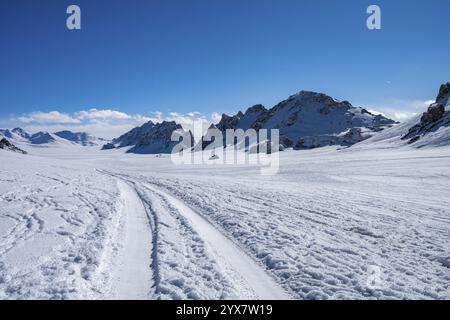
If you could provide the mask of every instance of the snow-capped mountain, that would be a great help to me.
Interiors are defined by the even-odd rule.
[[[408,143],[418,147],[422,147],[426,145],[433,145],[437,146],[442,145],[450,145],[450,83],[446,83],[441,86],[435,103],[431,104],[426,112],[423,113],[419,121],[414,124],[402,138],[404,140],[408,140]]]
[[[58,144],[78,144],[84,146],[94,146],[99,145],[105,142],[105,140],[100,138],[95,137],[83,132],[61,131],[55,133],[51,133],[43,131],[32,134],[28,133],[24,129],[20,128],[15,128],[11,130],[9,129],[0,129],[0,134],[7,138],[16,143],[27,144],[41,146]]]
[[[0,149],[4,150],[11,151],[23,154],[27,154],[27,153],[10,142],[5,138],[1,136],[0,137]]]
[[[329,145],[340,145],[349,146],[371,137],[374,133],[394,124],[396,122],[381,115],[375,115],[362,108],[352,106],[348,101],[339,101],[324,94],[308,91],[301,91],[278,104],[269,110],[260,104],[249,108],[245,113],[239,112],[233,116],[223,115],[219,123],[214,126],[223,132],[227,129],[241,129],[246,130],[250,128],[257,130],[262,129],[280,129],[280,143],[282,147],[298,149],[309,149]],[[208,141],[202,141],[203,148],[208,145]]]
[[[26,140],[30,139],[30,135],[24,130],[20,128],[15,128],[11,130],[7,129],[0,129],[0,134],[9,139],[13,139],[20,140],[24,139]]]
[[[40,132],[33,134],[29,139],[30,143],[32,144],[39,145],[52,143],[56,141],[55,137],[51,134],[47,132]]]
[[[83,132],[74,132],[66,130],[65,131],[61,131],[54,133],[54,135],[69,141],[85,146],[93,146],[98,145],[105,142],[105,140],[104,139],[92,136],[87,133]]]
[[[173,132],[178,131],[181,133],[180,137],[183,136],[183,142],[186,142],[186,147],[191,147],[195,141],[191,132],[183,130],[182,126],[173,121],[170,122],[166,121],[154,124],[151,120],[140,127],[137,127],[117,138],[112,140],[112,142],[104,145],[102,149],[105,150],[117,148],[131,147],[127,151],[127,153],[147,154],[166,153],[171,153],[174,146],[178,144],[178,141],[172,141],[171,138]],[[190,146],[187,142],[191,142]]]

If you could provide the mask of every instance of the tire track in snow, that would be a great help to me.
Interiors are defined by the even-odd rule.
[[[118,269],[115,278],[113,298],[118,299],[144,300],[150,298],[150,294],[153,283],[151,266],[152,262],[152,240],[150,227],[145,207],[136,190],[125,182],[121,180],[117,179],[119,189],[124,202],[123,213],[126,217],[123,243],[123,247],[120,255]]]
[[[247,255],[235,244],[218,230],[202,216],[191,209],[181,201],[171,195],[145,183],[147,189],[163,198],[179,211],[190,223],[206,244],[210,253],[239,291],[241,294],[240,298],[245,299],[279,300],[284,299],[290,299],[289,295],[253,260]]]

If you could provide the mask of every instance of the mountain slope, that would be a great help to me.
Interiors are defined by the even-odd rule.
[[[431,104],[426,112],[423,113],[419,121],[414,124],[402,138],[402,140],[407,140],[408,144],[412,144],[416,147],[450,145],[450,83],[446,83],[441,86],[435,103]]]
[[[167,153],[171,153],[173,149],[179,142],[170,140],[174,132],[179,132],[179,138],[183,137],[183,141],[185,148],[190,148],[194,143],[194,139],[191,131],[187,131],[183,130],[182,126],[173,121],[172,122],[164,121],[161,123],[154,123],[150,121],[139,127],[137,127],[117,138],[112,140],[112,142],[104,145],[102,150],[130,147],[126,153],[148,154]]]
[[[13,129],[0,129],[0,134],[14,142],[20,144],[25,144],[41,146],[61,144],[65,145],[72,144],[78,144],[84,146],[94,146],[99,145],[105,142],[104,139],[89,135],[88,133],[82,132],[73,132],[68,130],[51,133],[43,131],[31,134],[20,128],[15,128]]]
[[[375,115],[362,108],[354,107],[347,101],[338,101],[324,94],[308,91],[302,91],[285,100],[268,110],[259,104],[249,109],[244,113],[240,112],[233,116],[223,114],[220,122],[214,126],[224,133],[228,129],[279,129],[280,137],[280,142],[283,147],[294,147],[294,149],[309,149],[329,145],[341,145],[348,146],[371,137],[374,133],[382,130],[386,127],[394,124],[396,122],[381,115]],[[202,141],[203,146],[210,144],[206,141]]]
[[[54,133],[57,136],[66,140],[79,144],[83,146],[93,146],[98,145],[106,140],[92,136],[85,132],[74,132],[66,130],[65,131],[61,131]]]
[[[7,138],[2,138],[0,135],[0,149],[10,151],[17,152],[15,153],[27,154],[27,152],[26,152],[21,149],[17,147],[6,139]]]
[[[52,143],[56,141],[56,138],[51,134],[47,132],[40,132],[33,134],[29,139],[30,143],[32,144],[39,145]]]

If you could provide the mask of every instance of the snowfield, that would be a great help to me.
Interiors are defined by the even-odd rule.
[[[322,299],[450,299],[450,147],[418,149],[381,142],[372,144],[364,142],[347,149],[329,147],[306,151],[287,151],[280,153],[280,173],[273,176],[261,176],[259,168],[244,166],[172,165],[169,155],[158,156],[125,154],[118,150],[100,151],[92,147],[64,146],[49,148],[23,147],[30,154],[24,155],[0,150],[0,299]]]

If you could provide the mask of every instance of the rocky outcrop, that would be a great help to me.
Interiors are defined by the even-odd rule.
[[[182,143],[183,149],[191,148],[194,144],[194,139],[191,131],[187,131],[183,130],[182,126],[174,122],[169,122],[165,121],[161,123],[154,123],[150,121],[142,126],[133,129],[118,138],[112,140],[112,142],[104,145],[102,150],[108,150],[116,148],[121,148],[130,147],[127,151],[127,153],[150,154],[171,153],[174,147],[180,143]],[[172,134],[176,132],[177,141],[172,141]]]
[[[0,138],[0,149],[6,150],[23,154],[27,154],[27,152],[17,147],[11,143],[5,138]]]
[[[426,112],[423,113],[419,123],[410,128],[407,134],[402,137],[403,140],[408,140],[408,144],[413,144],[428,134],[436,131],[440,128],[450,126],[450,82],[445,84],[441,85],[438,95],[436,99],[436,102],[430,105]]]
[[[439,93],[436,100],[437,101],[441,102],[441,103],[446,105],[449,103],[450,93],[450,84],[448,81],[446,84],[442,84],[440,87]]]

